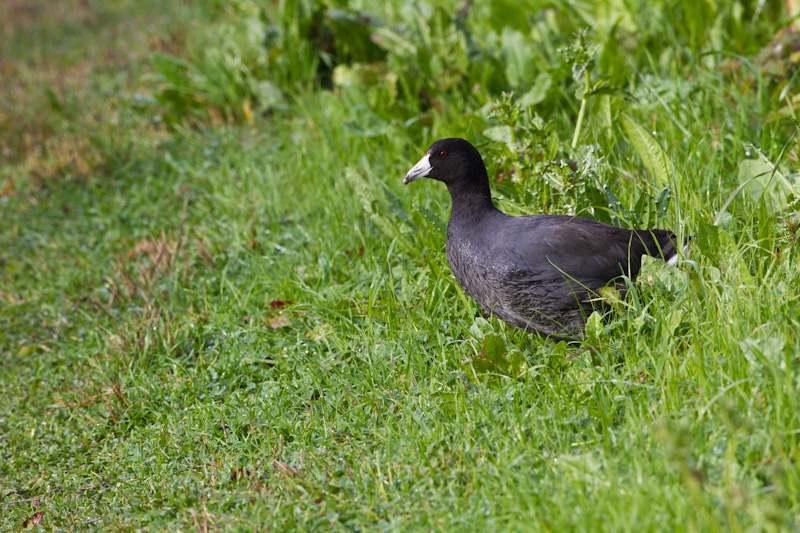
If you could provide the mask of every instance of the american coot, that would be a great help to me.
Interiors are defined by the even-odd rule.
[[[672,262],[676,261],[676,234],[666,230],[629,230],[608,225],[579,216],[553,215],[510,216],[497,209],[492,201],[487,172],[479,151],[466,140],[455,138],[436,140],[417,164],[405,175],[404,185],[425,176],[445,183],[451,196],[452,206],[446,241],[447,257],[454,276],[464,290],[486,311],[515,327],[544,335],[573,337],[582,335],[586,319],[597,302],[597,289],[611,285],[624,293],[625,283],[611,281],[625,273],[633,280],[641,267],[641,257],[646,254]]]

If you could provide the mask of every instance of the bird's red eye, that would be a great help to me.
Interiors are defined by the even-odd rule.
[[[447,156],[447,152],[446,151],[442,151],[439,153],[439,157],[441,158],[445,158]]]

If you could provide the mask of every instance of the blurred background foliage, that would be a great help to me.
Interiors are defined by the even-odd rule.
[[[205,1],[213,26],[183,57],[160,53],[152,57],[156,83],[154,112],[170,127],[195,126],[216,118],[234,122],[269,120],[311,91],[328,91],[351,108],[344,127],[355,136],[374,137],[404,131],[425,145],[437,130],[475,140],[507,200],[536,206],[543,212],[586,212],[603,221],[636,225],[661,223],[658,198],[669,200],[670,181],[687,172],[699,172],[701,161],[690,163],[695,144],[712,140],[715,151],[733,159],[753,158],[775,163],[794,130],[798,41],[788,27],[775,35],[775,21],[786,18],[786,6],[780,2],[748,1],[722,2],[711,1],[653,2],[632,0],[576,1],[413,2],[368,2],[321,0],[281,0],[269,5],[253,0],[229,2]],[[656,183],[632,185],[636,176],[611,180],[605,171],[635,151]],[[694,193],[746,181],[764,168],[749,163],[725,177],[708,177]],[[789,180],[770,180],[780,211],[796,197]],[[793,174],[784,157],[781,175]],[[742,134],[745,130],[759,132],[757,139]],[[631,198],[626,207],[618,202],[620,197]],[[746,149],[742,139],[759,147]],[[697,115],[709,116],[698,125]],[[688,162],[676,168],[672,161]]]

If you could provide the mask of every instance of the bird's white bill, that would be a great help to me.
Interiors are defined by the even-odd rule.
[[[432,168],[430,161],[430,152],[429,150],[416,165],[409,170],[403,180],[403,184],[407,184],[420,178],[428,176]]]

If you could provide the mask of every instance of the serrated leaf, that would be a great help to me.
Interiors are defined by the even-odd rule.
[[[672,167],[671,162],[661,146],[646,128],[626,114],[621,114],[621,123],[627,139],[632,145],[642,160],[645,166],[651,175],[661,187],[666,187],[669,183],[670,172]]]

